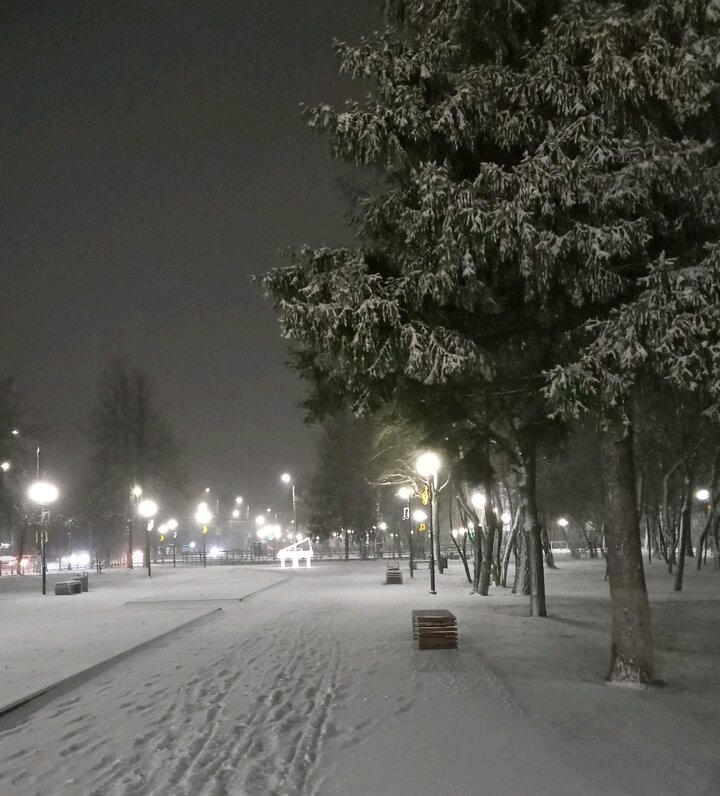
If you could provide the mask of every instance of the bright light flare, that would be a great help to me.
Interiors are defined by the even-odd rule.
[[[709,490],[704,488],[698,490],[695,495],[698,500],[705,501],[709,500],[710,496]]]
[[[212,519],[213,515],[209,510],[206,503],[200,503],[197,508],[195,516],[196,522],[202,526],[206,526]]]
[[[398,489],[397,496],[404,500],[408,501],[414,492],[409,487],[403,486]]]
[[[50,482],[39,481],[32,484],[28,491],[28,497],[35,503],[41,505],[49,505],[55,502],[59,495],[59,491],[55,485]]]
[[[429,517],[426,513],[418,509],[413,514],[413,519],[417,522],[424,522]]]
[[[155,516],[158,510],[158,504],[153,500],[149,499],[145,499],[138,504],[138,514],[144,518],[149,519]]]
[[[440,467],[440,460],[437,454],[429,451],[420,455],[416,461],[416,472],[422,477],[427,479],[436,475]]]
[[[569,524],[569,523],[567,519],[563,517],[561,517],[557,520],[557,524],[561,527],[566,528]]]
[[[486,505],[486,497],[483,493],[479,492],[474,492],[471,497],[471,503],[476,509],[483,510]]]

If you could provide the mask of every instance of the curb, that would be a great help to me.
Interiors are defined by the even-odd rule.
[[[46,687],[23,697],[7,705],[0,707],[0,720],[12,712],[45,695],[55,698],[61,692],[72,689],[81,681],[93,676],[122,660],[179,631],[222,610],[222,608],[214,608],[163,633],[78,672]],[[42,706],[39,704],[32,709],[34,710]]]

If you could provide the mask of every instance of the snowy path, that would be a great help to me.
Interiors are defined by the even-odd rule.
[[[532,717],[487,665],[490,639],[506,643],[497,625],[517,622],[502,604],[469,597],[461,578],[443,581],[439,601],[459,615],[460,651],[417,652],[410,638],[410,610],[432,604],[424,579],[393,587],[382,586],[383,563],[325,564],[239,602],[227,599],[229,586],[224,586],[222,611],[161,639],[27,713],[11,714],[0,720],[0,796],[228,796],[303,795],[452,796],[485,792],[503,796],[534,794],[593,794],[682,793],[661,770],[638,769],[629,732],[623,754],[613,749],[614,771],[596,760],[597,743],[614,735],[612,725],[599,737],[593,727],[600,719],[585,715],[580,743],[551,726],[560,724],[549,703],[543,717],[536,714],[538,699],[523,686],[534,706]],[[574,694],[608,693],[617,722],[625,721],[638,709],[669,709],[671,694],[644,698],[566,680],[566,707]],[[510,631],[518,642],[538,625],[519,625]],[[185,592],[152,595],[158,601],[188,600]],[[545,633],[567,632],[558,623],[545,626]],[[209,587],[198,593],[205,602],[213,597]],[[635,766],[632,784],[623,771]]]

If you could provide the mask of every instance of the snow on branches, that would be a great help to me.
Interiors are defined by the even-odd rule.
[[[666,380],[679,388],[702,395],[706,416],[720,422],[720,245],[713,245],[699,264],[684,267],[661,256],[647,277],[641,280],[644,289],[633,302],[615,309],[606,320],[589,322],[586,327],[593,339],[577,362],[565,367],[558,366],[548,374],[549,382],[544,393],[559,415],[578,416],[592,403],[608,412],[621,414],[627,398],[641,376],[651,374]]]

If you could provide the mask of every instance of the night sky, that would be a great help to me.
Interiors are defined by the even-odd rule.
[[[366,0],[25,0],[13,0],[0,11],[1,187],[0,247],[1,371],[16,373],[27,394],[32,420],[42,427],[43,466],[67,489],[77,488],[87,451],[85,431],[102,369],[115,354],[150,372],[165,412],[185,449],[193,494],[208,484],[225,496],[244,494],[254,503],[285,499],[277,478],[284,469],[297,474],[298,486],[312,471],[313,433],[302,425],[302,384],[284,365],[288,352],[271,309],[248,277],[281,262],[277,249],[290,244],[347,242],[350,238],[335,169],[322,140],[301,121],[298,103],[339,102],[360,89],[340,80],[331,48],[332,37],[354,41],[379,25]]]

